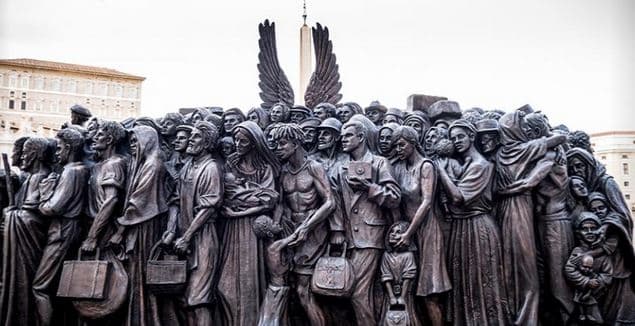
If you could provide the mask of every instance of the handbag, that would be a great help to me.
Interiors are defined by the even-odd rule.
[[[387,311],[386,311],[384,323],[387,326],[410,326],[410,321],[408,313],[406,310],[404,305],[390,305]]]
[[[352,293],[355,281],[353,268],[350,262],[346,259],[347,244],[344,243],[341,256],[337,257],[330,256],[330,243],[327,247],[326,255],[318,259],[312,276],[311,285],[312,292],[326,296],[345,297],[349,297]]]
[[[187,269],[186,268],[187,260],[178,260],[178,257],[174,255],[167,255],[163,254],[161,260],[162,248],[160,241],[151,248],[150,258],[147,262],[146,267],[146,284],[151,291],[156,294],[178,294],[184,291],[186,284]]]
[[[57,292],[58,297],[77,299],[103,299],[104,297],[106,284],[110,267],[110,262],[99,260],[100,252],[99,247],[93,260],[82,260],[82,250],[80,249],[78,255],[78,260],[64,261],[60,280]]]

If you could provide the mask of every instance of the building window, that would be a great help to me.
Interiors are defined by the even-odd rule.
[[[628,155],[622,155],[622,159],[628,159]]]
[[[54,91],[60,91],[60,79],[53,79],[51,85],[51,90]]]
[[[25,109],[26,111],[26,101],[21,101],[20,109],[24,111]]]
[[[85,93],[88,94],[92,94],[93,92],[93,83],[91,82],[86,82],[85,89]]]
[[[625,175],[629,175],[629,168],[628,163],[624,163],[622,164],[623,170],[623,174]]]
[[[123,95],[123,87],[119,85],[118,85],[116,86],[115,87],[115,97],[122,97]]]
[[[17,88],[17,76],[15,75],[11,75],[9,79],[9,87],[15,88],[16,86]]]
[[[10,97],[12,97],[12,99],[15,95],[15,91],[10,91]]]
[[[22,92],[21,94],[21,98],[24,99],[26,99],[26,92]]]
[[[67,86],[67,92],[74,93],[75,93],[77,89],[77,85],[75,80],[69,80]]]
[[[8,104],[8,108],[10,109],[14,109],[15,103],[13,99],[10,99]]]
[[[628,200],[630,200],[630,194],[625,194],[625,198]]]
[[[106,96],[108,91],[108,85],[104,83],[103,82],[100,86],[100,90],[99,95],[104,96]]]
[[[601,160],[606,160],[606,156],[601,156]]]
[[[629,181],[624,181],[624,183],[623,183],[625,187],[628,187],[629,185]]]
[[[35,89],[41,90],[44,89],[44,78],[42,77],[37,77],[35,80]]]
[[[3,76],[4,75],[0,74],[0,86],[3,86]]]
[[[23,76],[21,79],[21,88],[28,88],[29,84],[29,78],[27,76]]]

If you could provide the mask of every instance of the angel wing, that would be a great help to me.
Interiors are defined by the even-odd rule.
[[[329,38],[329,33],[328,28],[323,27],[317,22],[317,27],[312,29],[312,33],[316,60],[316,67],[311,77],[305,93],[305,105],[309,108],[314,108],[317,104],[325,102],[336,104],[343,98],[339,93],[342,85],[339,79],[338,65],[336,63],[336,57],[332,49],[332,43]]]
[[[264,23],[259,24],[259,47],[260,51],[258,57],[259,61],[258,65],[259,77],[260,97],[263,102],[262,107],[268,109],[278,102],[286,103],[290,108],[294,103],[294,95],[293,90],[284,72],[280,66],[277,54],[275,31],[275,24],[266,19]]]

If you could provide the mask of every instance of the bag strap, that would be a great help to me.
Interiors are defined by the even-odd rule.
[[[95,250],[95,253],[94,260],[99,260],[100,256],[100,248],[98,245]],[[78,260],[81,261],[82,259],[82,254],[83,250],[80,248],[78,251]]]
[[[347,243],[345,240],[342,244],[342,252],[340,256],[340,257],[344,258],[346,257],[347,247]],[[331,256],[331,245],[330,241],[327,245],[326,254],[326,256]]]
[[[150,252],[150,259],[148,260],[158,260],[162,251],[162,242],[160,239],[152,248]]]

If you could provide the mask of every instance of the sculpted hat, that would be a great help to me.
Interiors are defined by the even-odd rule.
[[[299,112],[304,114],[308,116],[311,115],[311,111],[306,106],[300,105],[294,105],[290,110],[290,112]]]
[[[317,128],[322,122],[319,118],[315,117],[308,117],[300,122],[299,126],[302,128],[308,127]]]
[[[88,118],[92,116],[91,112],[86,108],[80,105],[76,104],[70,108],[71,112],[75,113],[77,114]]]
[[[378,101],[372,101],[369,106],[365,108],[364,112],[366,112],[366,113],[371,110],[377,110],[383,113],[386,113],[388,109]]]
[[[396,116],[400,118],[403,118],[403,113],[400,109],[396,108],[391,108],[386,111],[386,115],[392,115]]]
[[[338,119],[334,118],[327,118],[316,128],[321,129],[330,129],[335,131],[339,133],[341,130],[342,124]]]
[[[499,127],[498,122],[497,120],[491,119],[483,119],[476,122],[475,125],[477,129],[477,133],[498,132]]]

